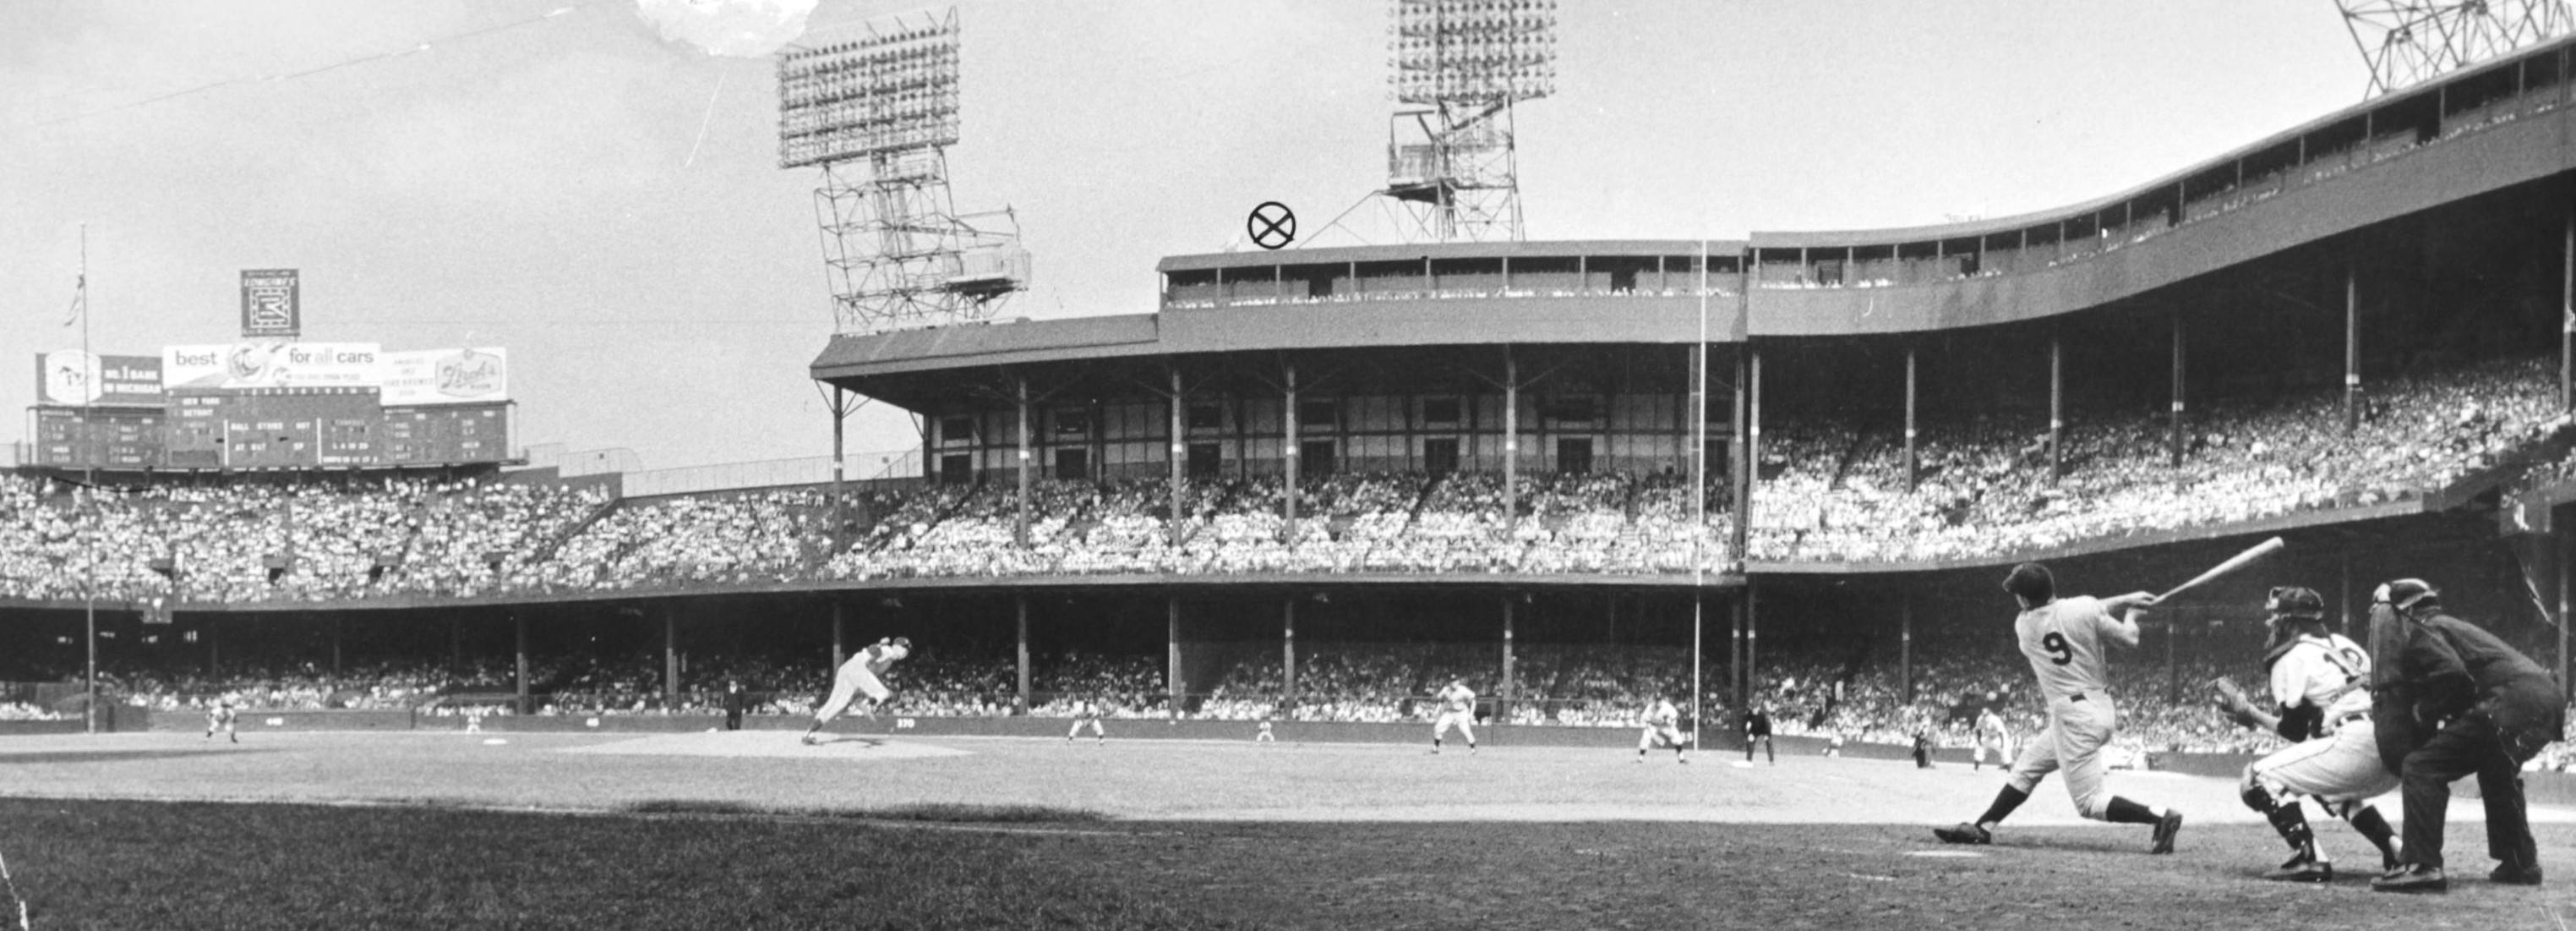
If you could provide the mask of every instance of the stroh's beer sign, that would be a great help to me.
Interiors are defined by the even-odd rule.
[[[245,270],[241,272],[242,309],[241,313],[242,335],[246,338],[294,338],[300,335],[300,289],[297,269],[268,269],[264,270]]]

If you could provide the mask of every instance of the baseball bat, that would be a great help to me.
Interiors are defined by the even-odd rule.
[[[2282,538],[2274,537],[2257,544],[2178,586],[2159,595],[2158,601],[2169,599],[2177,594],[2233,572],[2265,556],[2284,548],[2285,544]]]

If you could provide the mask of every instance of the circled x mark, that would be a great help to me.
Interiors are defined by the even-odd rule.
[[[1256,206],[1247,218],[1246,230],[1255,244],[1266,250],[1276,250],[1294,242],[1296,234],[1296,220],[1292,210],[1280,202],[1270,201]]]

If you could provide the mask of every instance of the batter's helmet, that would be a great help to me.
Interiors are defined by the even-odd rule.
[[[2047,568],[2035,562],[2025,562],[2014,567],[2003,582],[2004,590],[2021,598],[2030,604],[2035,605],[2046,603],[2054,597],[2054,577]]]
[[[2325,615],[2325,603],[2318,593],[2308,588],[2291,586],[2271,589],[2267,597],[2266,610],[2273,614],[2292,618],[2321,620]]]

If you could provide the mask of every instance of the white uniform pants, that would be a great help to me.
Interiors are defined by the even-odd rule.
[[[1448,711],[1440,714],[1435,722],[1434,741],[1440,740],[1453,726],[1461,732],[1467,742],[1471,744],[1475,743],[1475,736],[1472,729],[1473,713],[1464,711]]]
[[[1683,736],[1675,725],[1649,725],[1644,728],[1639,741],[1638,750],[1645,750],[1663,748],[1677,748],[1686,745]]]
[[[2387,771],[2378,756],[2374,726],[2366,715],[2344,722],[2330,735],[2308,740],[2269,754],[2248,767],[2246,781],[2263,785],[2271,794],[2305,796],[2326,805],[2363,801],[2399,789],[2400,777]]]
[[[846,661],[836,672],[834,689],[829,699],[816,716],[817,724],[828,722],[845,711],[857,695],[864,694],[873,702],[882,702],[892,694],[868,668],[863,654]]]
[[[2105,788],[2102,752],[2113,734],[2117,711],[2106,693],[2088,693],[2079,701],[2053,696],[2048,704],[2048,726],[2026,743],[2014,763],[2008,784],[2025,793],[2031,792],[2049,773],[2062,770],[2067,790],[2081,816],[2094,820],[2107,820],[2107,806],[2111,797]]]

